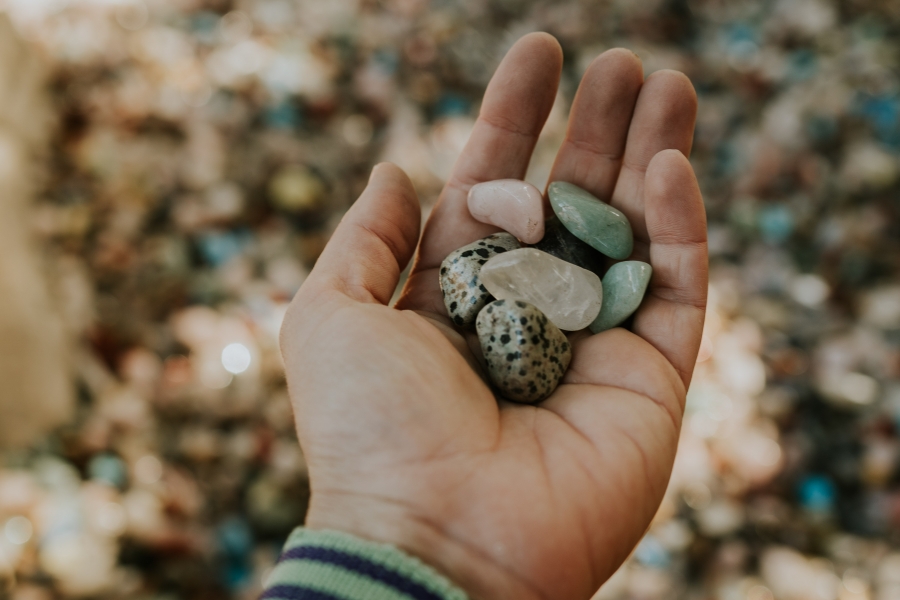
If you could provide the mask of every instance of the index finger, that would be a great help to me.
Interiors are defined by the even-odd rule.
[[[497,231],[496,227],[477,222],[469,213],[467,203],[468,190],[476,183],[501,179],[523,179],[536,142],[554,102],[562,69],[562,51],[556,39],[545,33],[532,33],[519,40],[506,55],[488,85],[478,120],[425,227],[414,272],[436,268],[451,251]]]

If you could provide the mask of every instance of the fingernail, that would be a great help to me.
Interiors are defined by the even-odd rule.
[[[370,175],[369,181],[371,184],[371,182],[375,176],[377,171],[378,171],[383,167],[385,163],[382,162],[377,164],[373,167],[371,172]]]

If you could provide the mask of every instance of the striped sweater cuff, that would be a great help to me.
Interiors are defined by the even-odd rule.
[[[296,529],[289,538],[279,561],[266,583],[266,589],[259,600],[467,600],[466,594],[429,566],[391,546],[363,540],[341,532],[322,530],[309,530],[301,527]]]

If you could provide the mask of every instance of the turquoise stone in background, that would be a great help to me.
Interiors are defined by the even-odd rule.
[[[633,235],[629,221],[624,214],[577,186],[566,182],[552,182],[548,189],[549,200],[555,214],[571,233],[600,252],[614,259],[621,260],[628,258],[633,251]]]
[[[599,333],[615,327],[619,325],[635,312],[642,302],[652,274],[652,268],[649,264],[638,261],[625,261],[613,265],[602,279],[603,293],[603,299],[600,313],[589,327],[593,333]]]

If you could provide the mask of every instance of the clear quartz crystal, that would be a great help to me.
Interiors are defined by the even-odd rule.
[[[561,330],[576,331],[587,327],[597,316],[601,309],[603,294],[601,280],[596,274],[533,248],[524,248],[500,254],[490,259],[482,268],[480,276],[482,283],[495,298],[500,299],[525,301],[538,308]]]

